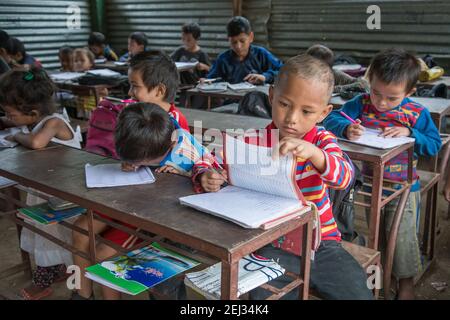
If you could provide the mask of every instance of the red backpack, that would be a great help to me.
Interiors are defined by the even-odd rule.
[[[121,104],[116,105],[106,99],[101,101],[95,110],[91,114],[87,135],[86,150],[103,156],[118,158],[115,148],[114,135],[118,115],[125,105]]]

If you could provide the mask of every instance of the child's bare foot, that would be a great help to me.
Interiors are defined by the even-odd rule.
[[[22,295],[25,300],[39,300],[45,297],[50,296],[53,292],[53,291],[50,287],[42,288],[37,286],[33,284],[31,284],[31,285],[27,287],[22,289],[21,292]]]

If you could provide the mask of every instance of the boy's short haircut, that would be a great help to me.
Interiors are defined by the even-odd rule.
[[[2,30],[0,30],[0,49],[3,49],[8,50],[9,48],[9,41],[10,37],[6,31]]]
[[[174,102],[179,83],[179,74],[176,65],[168,55],[158,50],[153,50],[139,53],[130,60],[130,69],[140,73],[143,81],[148,90],[151,90],[159,85],[164,85],[166,89],[164,100],[169,103]]]
[[[0,106],[11,106],[28,116],[33,110],[38,110],[41,116],[45,116],[53,114],[56,110],[54,99],[54,94],[56,90],[53,82],[45,71],[41,68],[31,67],[30,71],[10,70],[0,76]]]
[[[287,61],[281,68],[278,75],[275,80],[274,85],[276,89],[280,81],[281,77],[289,75],[297,76],[306,80],[315,80],[326,84],[327,88],[327,94],[326,98],[327,104],[330,99],[334,88],[334,77],[333,72],[330,66],[325,62],[308,54],[302,54],[293,57],[287,60]]]
[[[87,48],[78,48],[73,50],[73,55],[74,57],[79,54],[85,54],[88,58],[92,65],[96,64],[95,63],[95,57],[94,53]]]
[[[59,53],[57,53],[61,56],[71,54],[75,51],[74,50],[72,47],[68,46],[64,46],[59,49]]]
[[[8,53],[12,55],[16,55],[17,53],[21,53],[22,57],[23,60],[25,57],[26,52],[24,44],[19,39],[14,37],[10,37],[10,44],[8,50],[7,48]]]
[[[145,33],[143,32],[134,32],[130,34],[129,38],[134,41],[139,45],[143,45],[145,49],[148,43],[148,39]]]
[[[115,145],[117,153],[122,160],[132,162],[155,159],[164,155],[170,148],[172,144],[172,135],[175,129],[174,124],[168,113],[157,104],[149,103],[136,103],[130,105],[123,109],[119,115],[117,124],[115,130]]]
[[[245,18],[241,16],[236,16],[231,18],[227,24],[227,33],[228,37],[232,37],[237,36],[242,33],[249,34],[252,32],[250,21]]]
[[[100,46],[105,45],[105,37],[102,33],[98,32],[92,32],[89,37],[88,41],[88,45],[91,46]]]
[[[200,27],[198,23],[193,22],[191,23],[187,23],[182,26],[182,33],[187,34],[192,34],[193,38],[196,40],[198,40],[199,39],[201,35],[201,31]]]
[[[375,77],[386,84],[394,83],[397,84],[404,82],[406,85],[406,93],[409,93],[415,86],[418,80],[421,69],[419,61],[414,54],[403,49],[395,48],[387,49],[380,52],[375,55],[372,60],[369,68],[368,75],[370,81]]]
[[[334,54],[332,50],[325,46],[320,44],[316,44],[307,49],[306,53],[312,56],[321,60],[325,61],[330,67],[333,66],[334,60]]]

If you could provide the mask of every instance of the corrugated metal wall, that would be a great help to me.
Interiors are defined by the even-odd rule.
[[[126,52],[128,35],[134,31],[141,31],[146,33],[149,38],[149,48],[154,49],[161,49],[169,53],[181,45],[181,27],[184,23],[192,21],[200,24],[202,31],[200,42],[201,47],[212,57],[228,48],[226,33],[226,24],[232,15],[232,1],[214,0],[129,0],[106,0],[106,25],[108,38],[112,47],[119,53]]]
[[[68,1],[50,0],[43,1],[13,0],[0,0],[0,28],[6,31],[11,35],[18,38],[25,43],[25,47],[28,53],[39,59],[43,64],[45,68],[52,69],[59,68],[58,53],[59,48],[64,45],[69,45],[75,47],[86,46],[91,27],[90,20],[90,13],[89,0]],[[66,23],[67,19],[69,15],[66,11],[69,5],[77,5],[80,9],[80,23],[81,21],[80,29],[68,29]]]
[[[243,0],[242,11],[242,15],[247,18],[251,22],[252,28],[255,34],[255,44],[261,45],[266,47],[270,47],[269,41],[269,37],[268,24],[271,14],[271,10],[272,0]]]
[[[437,57],[447,57],[440,60],[442,64],[449,65],[450,49],[450,1],[418,0],[412,1],[332,0],[304,0],[300,1],[284,0],[272,0],[271,18],[268,27],[270,48],[283,59],[299,53],[314,43],[323,43],[339,53],[346,53],[357,57],[368,58],[381,49],[396,46],[415,51],[420,54],[429,53]],[[367,30],[366,21],[369,16],[366,12],[368,5],[377,4],[381,10],[381,30]]]

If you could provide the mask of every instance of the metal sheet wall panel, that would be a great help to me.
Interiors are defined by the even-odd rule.
[[[202,29],[202,35],[200,41],[200,45],[212,58],[229,47],[226,35],[226,24],[232,15],[232,1],[210,0],[132,0],[106,0],[106,8],[107,36],[112,47],[120,54],[126,52],[128,35],[132,32],[137,31],[145,32],[149,38],[149,48],[163,50],[169,54],[181,45],[181,26],[187,22],[198,22]]]
[[[60,67],[58,56],[58,51],[61,46],[66,45],[74,47],[79,47],[86,46],[88,37],[91,30],[90,15],[90,7],[89,0],[62,1],[56,0],[37,1],[27,0],[2,0],[0,3],[0,29],[7,31],[10,35],[18,38],[23,41],[27,52],[41,61],[46,69],[56,69]],[[66,22],[70,15],[67,12],[67,8],[71,5],[77,5],[80,9],[80,29],[69,29]]]

